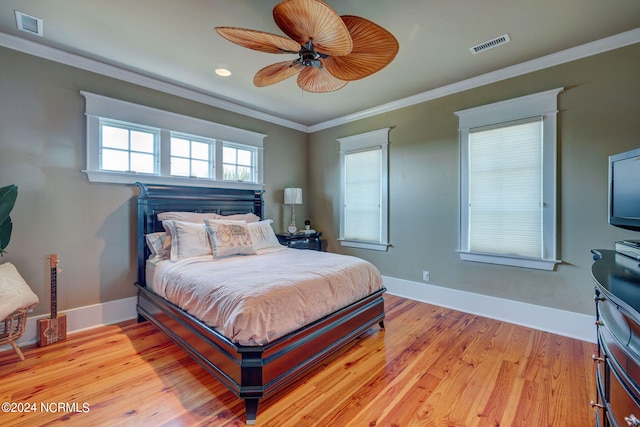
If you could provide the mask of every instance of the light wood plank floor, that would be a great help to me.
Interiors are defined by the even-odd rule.
[[[386,295],[386,331],[374,326],[351,347],[313,371],[289,388],[261,402],[258,409],[257,426],[594,426],[594,411],[588,403],[596,396],[592,344],[393,296]],[[24,347],[25,361],[20,361],[12,350],[0,354],[0,402],[14,402],[14,409],[26,410],[17,405],[34,404],[30,413],[0,413],[0,425],[159,426],[229,426],[244,425],[244,404],[148,323],[128,322],[70,335],[66,341],[42,348]]]

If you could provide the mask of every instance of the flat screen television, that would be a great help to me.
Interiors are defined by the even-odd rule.
[[[614,155],[609,157],[609,223],[614,226],[636,231],[640,231],[640,148]]]

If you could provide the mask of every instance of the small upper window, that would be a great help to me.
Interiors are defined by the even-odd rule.
[[[229,181],[237,181],[254,182],[256,179],[255,168],[257,151],[255,148],[237,145],[235,144],[223,143],[223,179]]]
[[[130,172],[150,174],[157,174],[158,132],[154,130],[112,121],[101,120],[100,127],[100,169],[108,171]]]
[[[261,189],[263,185],[263,142],[266,135],[250,131],[89,93],[82,91],[86,101],[85,113],[87,122],[86,167],[84,171],[92,182],[133,184],[141,179],[150,184],[173,184],[218,187],[252,189]]]
[[[171,149],[170,172],[172,176],[177,176],[197,178],[210,178],[214,176],[214,148],[215,141],[200,139],[184,136],[171,136]]]

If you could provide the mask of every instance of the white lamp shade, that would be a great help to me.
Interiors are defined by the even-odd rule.
[[[302,189],[300,188],[285,188],[284,191],[284,203],[293,205],[296,204],[302,204]]]

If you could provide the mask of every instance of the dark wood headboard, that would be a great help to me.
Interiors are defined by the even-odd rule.
[[[227,215],[252,212],[263,219],[263,190],[224,189],[214,188],[178,186],[168,185],[152,185],[136,182],[140,190],[137,206],[137,283],[145,287],[145,260],[149,257],[150,253],[145,240],[145,234],[161,231],[165,231],[162,224],[157,218],[157,213],[172,211],[210,213],[216,213],[222,215]]]

